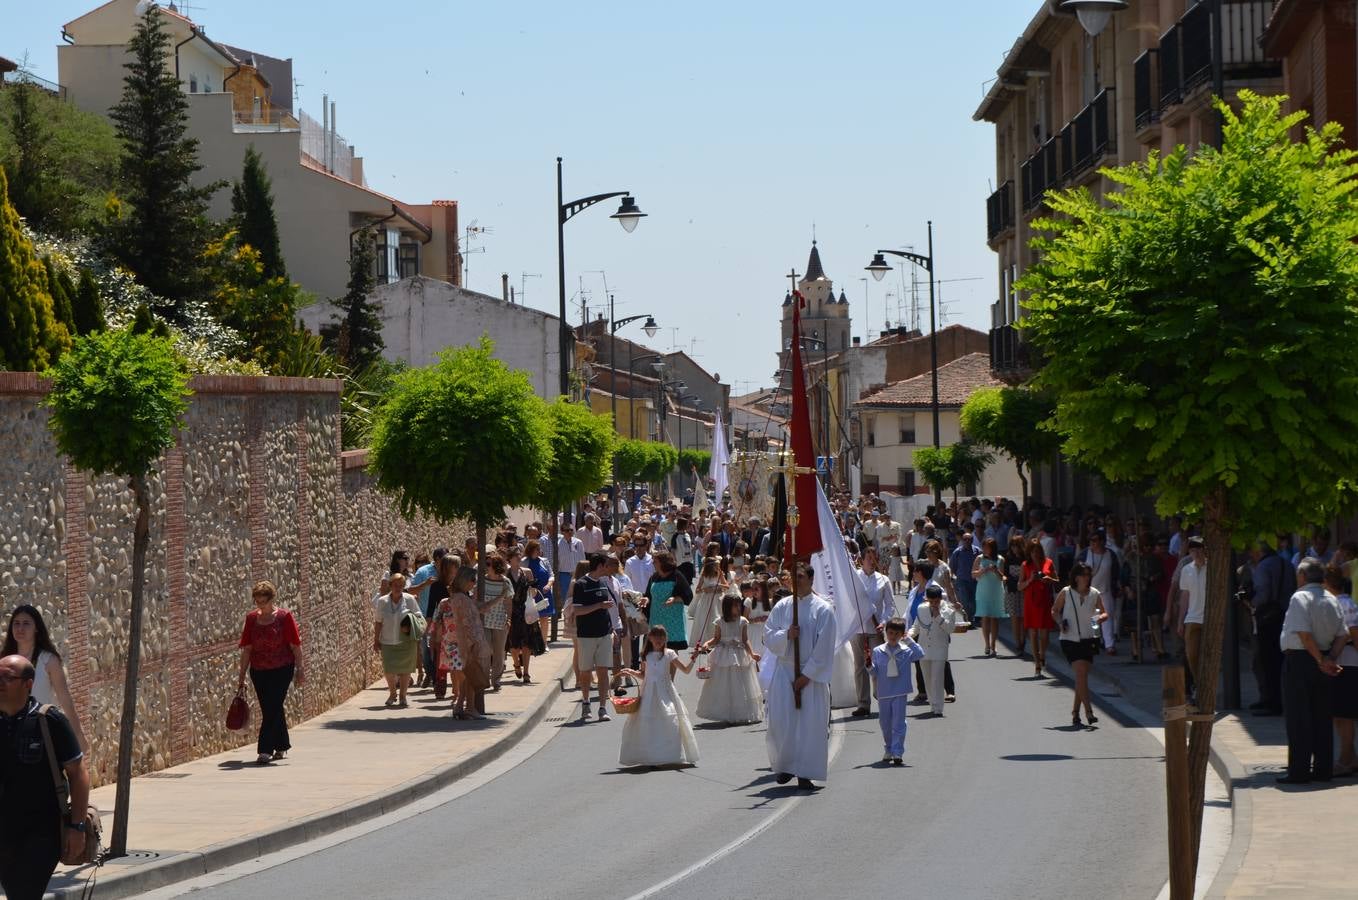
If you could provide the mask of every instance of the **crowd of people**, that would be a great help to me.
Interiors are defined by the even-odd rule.
[[[996,658],[1007,630],[1011,657],[1032,662],[1034,678],[1046,678],[1052,634],[1073,673],[1072,727],[1093,727],[1098,721],[1089,690],[1089,671],[1100,656],[1184,661],[1192,702],[1193,676],[1201,670],[1208,564],[1206,542],[1182,519],[1120,518],[1103,509],[1021,509],[1009,499],[972,499],[931,507],[907,524],[894,519],[885,497],[839,494],[830,502],[861,594],[855,621],[839,622],[833,600],[816,594],[814,567],[802,560],[785,567],[771,523],[723,505],[641,497],[616,526],[587,502],[579,519],[504,525],[484,547],[469,537],[460,550],[394,551],[372,597],[372,644],[386,675],[387,707],[406,708],[411,689],[427,689],[449,702],[455,719],[483,719],[487,695],[500,691],[508,670],[524,685],[559,621],[572,638],[581,721],[609,721],[611,709],[627,713],[618,759],[623,766],[695,765],[700,754],[690,714],[673,678],[682,672],[702,679],[695,718],[733,724],[768,723],[766,745],[776,782],[810,788],[827,777],[830,708],[851,706],[854,717],[868,717],[876,697],[886,766],[903,763],[908,703],[930,707],[920,718],[941,718],[958,693],[948,655],[955,634],[979,628],[983,658]],[[1358,607],[1352,597],[1358,542],[1332,547],[1330,533],[1317,528],[1304,543],[1285,535],[1255,543],[1236,573],[1234,601],[1248,620],[1260,700],[1250,708],[1256,716],[1286,716],[1289,785],[1358,774]],[[23,604],[11,611],[0,656],[0,739],[6,758],[1,789],[20,813],[8,818],[0,848],[0,879],[9,897],[27,896],[49,877],[66,844],[84,841],[75,815],[90,792],[84,757],[89,745],[71,696],[60,654],[38,608]],[[291,748],[284,708],[289,687],[306,679],[299,626],[268,580],[255,583],[239,643],[239,692],[250,678],[260,711],[256,761],[263,766],[284,758]]]

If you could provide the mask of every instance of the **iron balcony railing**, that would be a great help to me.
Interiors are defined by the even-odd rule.
[[[1147,49],[1134,62],[1134,107],[1135,127],[1139,131],[1155,123],[1159,118],[1159,68],[1156,62],[1160,52],[1155,49]]]
[[[1045,142],[1040,149],[1021,166],[1023,210],[1028,213],[1041,205],[1046,191],[1066,186],[1097,165],[1109,154],[1116,150],[1116,135],[1114,89],[1108,88],[1103,90],[1054,137]]]
[[[1213,34],[1210,3],[1198,1],[1161,38],[1158,52],[1159,112],[1181,102],[1191,93],[1212,81],[1213,49]],[[1261,41],[1274,5],[1273,0],[1225,0],[1222,4],[1222,44],[1221,61],[1225,77],[1276,77],[1280,72],[1280,63],[1265,56]],[[1141,123],[1142,107],[1137,101],[1138,127],[1143,127]],[[1147,96],[1154,96],[1155,88],[1148,85]]]
[[[987,199],[987,230],[988,240],[993,240],[1015,224],[1014,211],[1014,184],[1012,180],[1006,182]]]

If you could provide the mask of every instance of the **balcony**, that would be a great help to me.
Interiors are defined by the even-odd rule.
[[[1015,183],[1011,180],[1006,182],[987,199],[987,229],[988,241],[992,241],[1015,225],[1013,196]]]
[[[1067,186],[1101,163],[1105,156],[1116,150],[1116,127],[1112,117],[1115,113],[1114,90],[1109,88],[1102,91],[1054,137],[1048,140],[1021,168],[1024,212],[1031,212],[1042,204],[1046,191]]]
[[[1180,103],[1201,88],[1212,83],[1213,41],[1210,3],[1200,2],[1188,9],[1182,18],[1161,37],[1158,55],[1159,95],[1159,110],[1162,114],[1170,107]],[[1265,57],[1260,41],[1268,23],[1274,3],[1270,0],[1224,0],[1222,7],[1222,65],[1224,79],[1272,78],[1280,76],[1280,64]],[[1141,106],[1138,93],[1138,128],[1141,127]],[[1137,84],[1140,91],[1140,68],[1137,69]],[[1152,89],[1148,84],[1147,96],[1153,96]]]
[[[1135,127],[1138,132],[1142,131],[1159,121],[1160,108],[1159,99],[1159,69],[1158,62],[1159,50],[1150,49],[1142,53],[1134,62],[1134,109]]]
[[[991,369],[998,374],[1003,373],[1018,377],[1030,369],[1028,346],[1021,338],[1018,328],[1011,323],[990,329],[989,337]]]

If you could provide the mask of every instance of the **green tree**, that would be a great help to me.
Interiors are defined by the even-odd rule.
[[[1041,259],[1016,286],[1028,294],[1023,331],[1047,360],[1035,382],[1058,398],[1054,422],[1067,456],[1118,483],[1147,479],[1162,513],[1182,512],[1203,522],[1208,558],[1208,587],[1196,703],[1206,718],[1192,722],[1189,753],[1194,848],[1198,839],[1228,596],[1232,546],[1328,519],[1342,499],[1341,487],[1358,469],[1358,364],[1350,350],[1358,344],[1358,166],[1333,122],[1295,142],[1288,135],[1306,116],[1280,114],[1282,99],[1242,91],[1239,115],[1218,102],[1225,123],[1223,149],[1202,148],[1191,160],[1183,149],[1105,173],[1120,187],[1101,204],[1083,190],[1048,195],[1054,217],[1040,222],[1033,245]]]
[[[66,326],[57,317],[46,268],[36,255],[31,241],[25,236],[17,213],[8,198],[6,177],[0,170],[0,368],[18,371],[43,371],[70,347],[70,336]]]
[[[287,280],[287,273],[282,254],[272,192],[272,184],[265,165],[252,144],[246,149],[241,180],[233,184],[231,226],[236,230],[239,240],[257,251],[266,278]]]
[[[961,409],[960,420],[962,431],[974,440],[1003,452],[1014,461],[1022,487],[1024,501],[1028,500],[1030,487],[1029,475],[1036,463],[1051,457],[1060,449],[1060,438],[1050,426],[1055,412],[1055,404],[1049,395],[1024,386],[983,388],[974,392]]]
[[[649,456],[647,448],[648,442],[634,439],[625,439],[619,441],[614,452],[614,464],[616,468],[618,478],[623,481],[631,481],[639,478],[647,463]]]
[[[962,485],[974,485],[979,483],[986,468],[994,462],[994,454],[981,445],[966,439],[952,446],[949,460],[953,478],[954,503],[957,501],[957,486]]]
[[[82,269],[72,302],[72,311],[76,334],[85,335],[104,330],[105,324],[98,287],[89,269]]]
[[[375,274],[375,236],[372,230],[364,228],[354,236],[351,247],[349,280],[345,297],[330,301],[341,312],[336,321],[322,328],[321,334],[327,345],[348,367],[360,368],[379,359],[384,348],[379,305],[370,298],[376,285]]]
[[[484,546],[487,525],[504,519],[506,507],[532,502],[552,458],[551,428],[526,373],[509,369],[493,356],[493,343],[484,336],[478,344],[442,352],[436,365],[401,372],[375,412],[370,443],[370,466],[380,488],[392,494],[405,516],[421,512],[443,522],[465,517],[475,524],[479,546]],[[484,557],[478,582],[478,596],[484,596]]]
[[[706,476],[709,470],[712,456],[711,451],[691,448],[686,448],[678,452],[678,466],[681,472],[689,475],[696,468],[701,476]]]
[[[610,417],[593,413],[586,405],[571,402],[563,397],[545,406],[544,413],[551,431],[551,459],[538,483],[533,505],[549,511],[565,509],[576,499],[596,491],[610,480],[615,436]]]
[[[58,448],[78,469],[98,475],[127,477],[136,503],[127,658],[118,749],[117,788],[110,852],[115,856],[126,855],[126,846],[144,600],[145,569],[149,530],[150,498],[147,479],[160,455],[172,445],[187,405],[187,376],[170,340],[123,329],[80,337],[53,370],[53,387],[45,403],[52,410],[49,422]]]
[[[173,71],[165,65],[173,50],[158,8],[151,4],[137,23],[135,32],[127,47],[129,57],[121,100],[110,112],[122,144],[120,168],[126,211],[109,226],[113,253],[151,291],[174,302],[165,312],[174,324],[182,325],[188,320],[183,306],[206,291],[206,279],[202,257],[210,227],[207,217],[208,200],[218,186],[195,187],[192,180],[200,168],[197,158],[198,140],[187,136],[188,102]]]
[[[282,276],[270,275],[257,249],[239,239],[238,233],[233,230],[206,245],[203,256],[211,277],[210,306],[215,319],[236,330],[247,343],[249,357],[270,371],[278,370],[290,348],[294,347],[294,334],[301,329],[296,320],[297,309],[306,302],[300,287]]]
[[[652,484],[657,484],[665,480],[670,473],[674,471],[678,463],[678,450],[673,446],[664,442],[645,442],[646,461],[639,475],[640,480]]]
[[[114,129],[105,118],[65,102],[23,78],[0,92],[0,160],[12,186],[12,202],[34,230],[67,237],[90,230],[102,215],[109,193],[115,188],[120,150]]]
[[[933,489],[936,504],[944,491],[951,488],[956,482],[953,476],[952,459],[952,446],[944,447],[925,447],[915,450],[913,454],[914,466],[924,483]]]

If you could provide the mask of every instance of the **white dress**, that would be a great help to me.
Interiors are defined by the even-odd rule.
[[[763,718],[763,698],[753,661],[745,651],[742,636],[749,630],[747,621],[743,618],[737,623],[718,622],[722,636],[707,658],[712,675],[704,682],[695,715],[706,720],[742,724],[761,722]]]
[[[687,609],[690,621],[689,633],[691,637],[690,646],[694,646],[701,640],[709,640],[713,634],[713,623],[720,618],[721,600],[724,590],[717,579],[700,576],[694,588],[694,599]]]
[[[756,613],[752,600],[747,599],[744,603],[744,615],[749,622],[748,635],[749,642],[754,653],[762,657],[764,653],[764,621],[770,612],[761,603]],[[756,614],[762,620],[758,622],[754,621]]]
[[[619,766],[694,765],[699,757],[696,739],[686,708],[673,683],[671,669],[678,656],[673,649],[666,649],[662,658],[652,650],[647,655],[646,675],[642,686],[638,712],[621,717],[625,720],[619,757]]]
[[[840,644],[835,654],[831,690],[831,704],[833,709],[841,709],[859,706],[855,677],[856,665],[856,658],[851,641],[846,640]]]

